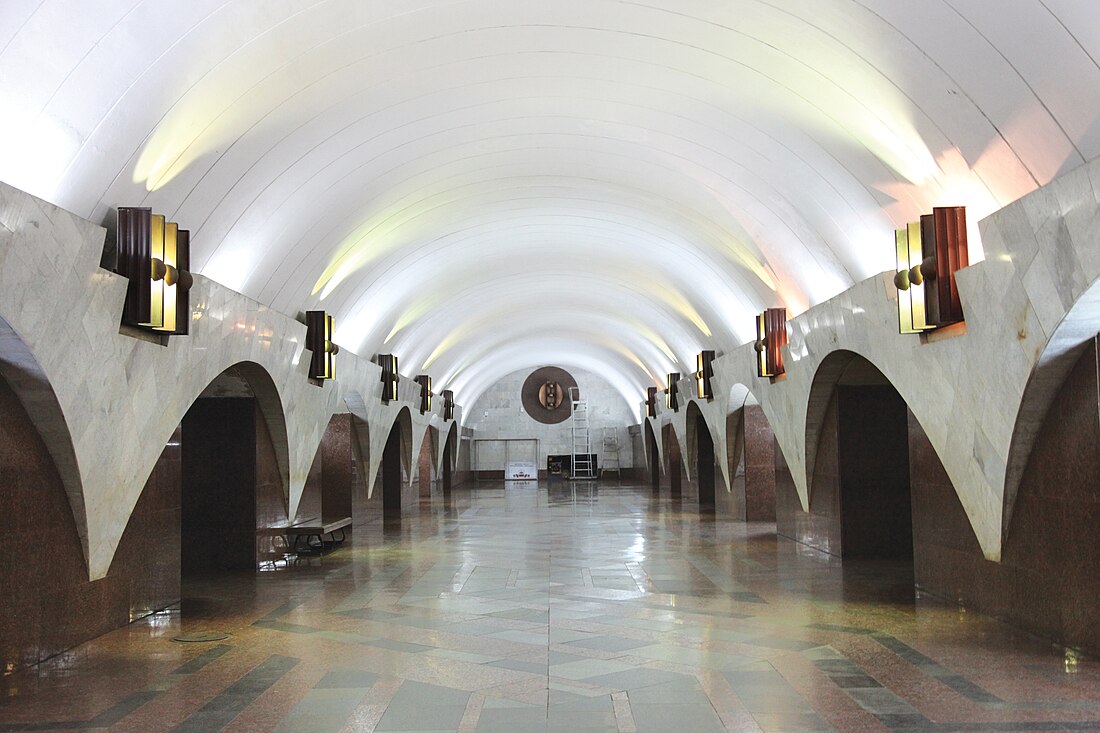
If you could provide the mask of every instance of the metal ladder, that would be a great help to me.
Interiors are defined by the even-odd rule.
[[[571,404],[571,430],[572,434],[571,479],[594,479],[594,467],[591,452],[587,401],[580,399],[580,393],[579,388],[571,387],[569,393]]]

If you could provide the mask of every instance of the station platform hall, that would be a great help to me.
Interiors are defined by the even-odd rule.
[[[0,3],[0,538],[0,732],[61,730],[325,733],[1100,731],[1100,6],[1092,0],[291,0],[5,0]]]

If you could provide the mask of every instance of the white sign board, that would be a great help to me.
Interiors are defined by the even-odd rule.
[[[532,462],[507,462],[505,472],[505,480],[509,481],[524,480],[537,480],[538,476],[538,467],[536,463]]]

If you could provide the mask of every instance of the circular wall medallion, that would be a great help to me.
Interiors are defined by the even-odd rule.
[[[521,399],[525,412],[538,422],[545,424],[559,424],[570,417],[570,389],[577,386],[576,380],[566,370],[556,367],[539,367],[527,377],[521,389]]]
[[[553,410],[560,406],[563,400],[563,390],[560,384],[548,380],[539,390],[539,402],[546,410]]]

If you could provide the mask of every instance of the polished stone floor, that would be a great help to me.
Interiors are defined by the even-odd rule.
[[[98,729],[125,731],[459,731],[464,732],[591,731],[708,733],[712,731],[1100,730],[1100,666],[986,617],[930,599],[915,599],[905,567],[881,563],[846,563],[775,536],[774,525],[742,523],[698,515],[687,501],[654,498],[646,488],[558,482],[549,487],[488,485],[428,504],[396,525],[369,524],[336,551],[264,572],[185,583],[183,606],[110,633],[34,669],[0,677],[0,731]],[[183,644],[173,636],[208,631],[229,632],[222,641]]]

